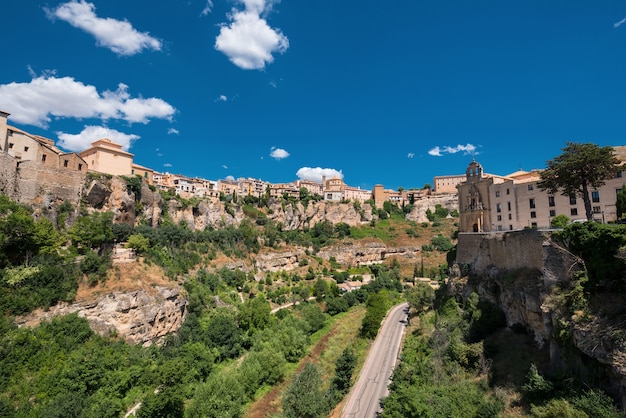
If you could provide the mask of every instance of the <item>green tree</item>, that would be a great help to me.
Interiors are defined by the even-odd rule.
[[[265,328],[269,324],[270,320],[271,307],[268,301],[263,296],[259,296],[248,300],[240,307],[238,318],[239,326],[244,330],[257,330]]]
[[[141,254],[146,252],[150,247],[149,239],[140,234],[133,234],[128,237],[128,240],[125,246],[127,248],[133,249],[137,254]]]
[[[551,227],[554,228],[563,228],[566,226],[570,223],[570,218],[564,214],[560,214],[551,219]]]
[[[307,361],[301,373],[296,374],[283,397],[282,402],[284,414],[288,418],[317,418],[323,416],[328,412],[329,406],[329,402],[321,388],[322,384],[321,369],[317,366]]]
[[[414,311],[419,313],[423,311],[425,307],[431,307],[435,299],[435,292],[433,288],[428,284],[423,282],[417,282],[414,286],[405,292],[405,297],[410,306]]]
[[[616,158],[613,148],[609,146],[601,147],[592,143],[578,143],[568,142],[562,154],[547,162],[547,169],[540,173],[541,179],[538,183],[538,187],[542,190],[546,190],[552,194],[559,192],[566,196],[576,195],[583,198],[587,220],[591,220],[593,215],[591,200],[589,195],[592,189],[596,189],[603,185],[605,181],[615,175],[619,170],[618,164],[621,162]]]
[[[342,396],[349,390],[353,372],[356,366],[357,358],[352,349],[347,347],[336,360],[335,377],[333,378],[331,387]]]

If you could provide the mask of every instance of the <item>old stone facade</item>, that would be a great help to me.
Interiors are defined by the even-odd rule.
[[[527,228],[547,229],[551,227],[551,219],[558,215],[564,215],[573,220],[586,220],[583,198],[579,196],[565,196],[561,194],[551,194],[539,188],[540,170],[520,171],[504,176],[485,174],[481,165],[473,160],[467,168],[467,180],[458,186],[460,221],[460,232],[478,232],[516,230]],[[623,176],[624,171],[620,171],[614,178],[607,179],[602,187],[590,191],[592,200],[593,220],[604,223],[617,221],[616,200],[617,193],[626,182]],[[626,147],[614,147],[618,158],[625,162]]]

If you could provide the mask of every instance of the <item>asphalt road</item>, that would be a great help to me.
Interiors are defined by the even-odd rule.
[[[388,395],[388,386],[392,372],[397,360],[400,349],[402,339],[407,323],[408,303],[403,303],[392,308],[385,318],[358,379],[351,392],[342,413],[342,418],[367,418],[376,417],[381,410],[380,400]]]

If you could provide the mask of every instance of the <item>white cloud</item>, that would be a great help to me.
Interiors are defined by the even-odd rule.
[[[228,101],[228,97],[224,95],[220,95],[216,100],[217,101],[225,102]]]
[[[167,132],[170,135],[179,135],[180,133],[178,129],[173,128],[169,128]]]
[[[623,24],[626,23],[626,17],[624,17],[624,18],[617,22],[613,24],[614,28],[618,28],[619,27]]]
[[[232,63],[243,69],[262,69],[274,60],[273,53],[283,53],[289,48],[289,40],[281,31],[270,27],[264,17],[271,9],[274,2],[270,0],[238,0],[245,5],[244,11],[235,9],[228,16],[230,23],[221,25],[220,33],[216,38],[214,47],[226,55]]]
[[[407,155],[407,158],[411,159],[414,158],[415,154],[411,152],[410,151]]]
[[[111,119],[119,119],[132,123],[147,123],[152,118],[166,119],[170,120],[176,111],[174,107],[161,99],[155,98],[132,98],[127,91],[128,87],[120,82],[116,91],[106,91],[99,93],[95,87],[78,82],[71,77],[58,78],[50,75],[44,75],[32,79],[29,83],[12,83],[0,85],[0,109],[4,109],[11,114],[11,120],[20,123],[46,128],[52,117],[61,118],[95,118],[104,120]]]
[[[212,0],[207,0],[207,4],[206,4],[204,9],[202,10],[201,15],[204,16],[208,14],[212,11],[213,7],[213,4]]]
[[[477,147],[469,143],[465,145],[460,144],[454,147],[448,146],[441,147],[437,146],[429,150],[428,154],[432,156],[439,156],[437,157],[443,156],[446,154],[455,154],[461,151],[465,155],[475,155],[479,154],[477,150]]]
[[[286,158],[290,155],[286,150],[279,148],[272,147],[271,149],[270,156],[275,159],[278,160]]]
[[[302,167],[297,171],[296,175],[299,179],[306,180],[310,180],[318,182],[322,182],[322,177],[330,178],[337,177],[343,179],[344,177],[342,171],[329,168],[324,168],[318,167],[314,168],[308,167]]]
[[[92,142],[105,138],[111,139],[112,141],[121,145],[124,150],[129,151],[133,141],[140,138],[140,136],[132,134],[126,134],[117,130],[99,126],[87,126],[78,134],[70,134],[62,132],[56,132],[59,139],[58,146],[66,150],[80,152],[90,147]]]
[[[168,167],[169,168],[173,166],[171,163],[167,163],[163,164],[164,167]]]
[[[69,24],[90,34],[96,38],[98,45],[108,48],[117,54],[125,56],[133,55],[138,53],[145,49],[152,49],[157,51],[161,49],[161,42],[157,39],[152,37],[147,33],[142,33],[135,30],[129,22],[125,20],[118,20],[110,18],[100,18],[95,13],[95,5],[82,0],[72,0],[59,6],[55,9],[45,9],[47,15],[51,20],[58,19],[68,22]]]
[[[222,168],[227,169],[228,169],[228,166],[226,165],[222,165]]]

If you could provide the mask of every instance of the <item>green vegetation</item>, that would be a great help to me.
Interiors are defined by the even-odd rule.
[[[71,205],[58,205],[56,224],[43,217],[34,220],[31,209],[0,196],[0,307],[5,315],[0,320],[0,416],[50,416],[119,417],[141,402],[136,416],[243,417],[253,402],[283,382],[282,409],[272,416],[324,416],[331,411],[348,391],[370,339],[375,338],[382,318],[390,307],[404,298],[410,303],[413,318],[419,316],[419,330],[408,334],[401,362],[396,369],[383,416],[498,416],[510,406],[510,400],[494,383],[502,371],[491,361],[507,349],[492,342],[504,323],[503,314],[493,305],[472,294],[464,304],[435,293],[427,283],[413,283],[413,277],[426,276],[443,280],[447,273],[446,254],[454,251],[453,213],[440,206],[428,214],[430,221],[423,226],[404,220],[404,210],[389,204],[382,210],[387,218],[359,228],[322,221],[303,231],[287,231],[269,218],[265,205],[269,198],[225,197],[231,211],[243,212],[246,218],[240,225],[200,231],[174,224],[168,216],[158,227],[114,223],[111,212],[75,213]],[[169,336],[162,346],[134,347],[114,337],[103,338],[93,333],[85,320],[73,315],[57,318],[30,329],[15,327],[13,316],[73,299],[81,282],[90,285],[104,282],[111,265],[110,254],[114,242],[123,242],[138,253],[148,265],[158,265],[168,277],[183,283],[188,300],[186,320],[177,334]],[[585,260],[588,274],[563,291],[569,317],[579,310],[590,315],[592,300],[606,292],[625,294],[626,226],[589,223],[567,225],[558,235],[568,249]],[[540,416],[619,416],[608,397],[600,392],[576,387],[566,391],[568,376],[543,375],[538,363],[534,369],[528,366],[517,388],[524,413]],[[333,243],[375,237],[391,245],[421,236],[427,265],[404,265],[394,258],[382,265],[351,266],[320,258],[317,251]],[[309,248],[296,270],[259,274],[214,266],[217,257],[248,258],[266,247],[279,248],[297,244]],[[361,313],[350,340],[325,347],[324,357],[298,368],[314,344],[330,334],[330,324],[356,311]],[[356,290],[344,294],[336,284],[370,275],[375,279]],[[557,331],[566,344],[571,335],[565,322]],[[297,306],[271,313],[272,307],[297,301]],[[623,333],[615,332],[610,342],[624,344]],[[137,183],[130,177],[126,185],[136,193]],[[198,205],[196,200],[179,200],[183,205]],[[309,202],[318,199],[300,191]],[[622,319],[623,309],[612,313]]]

